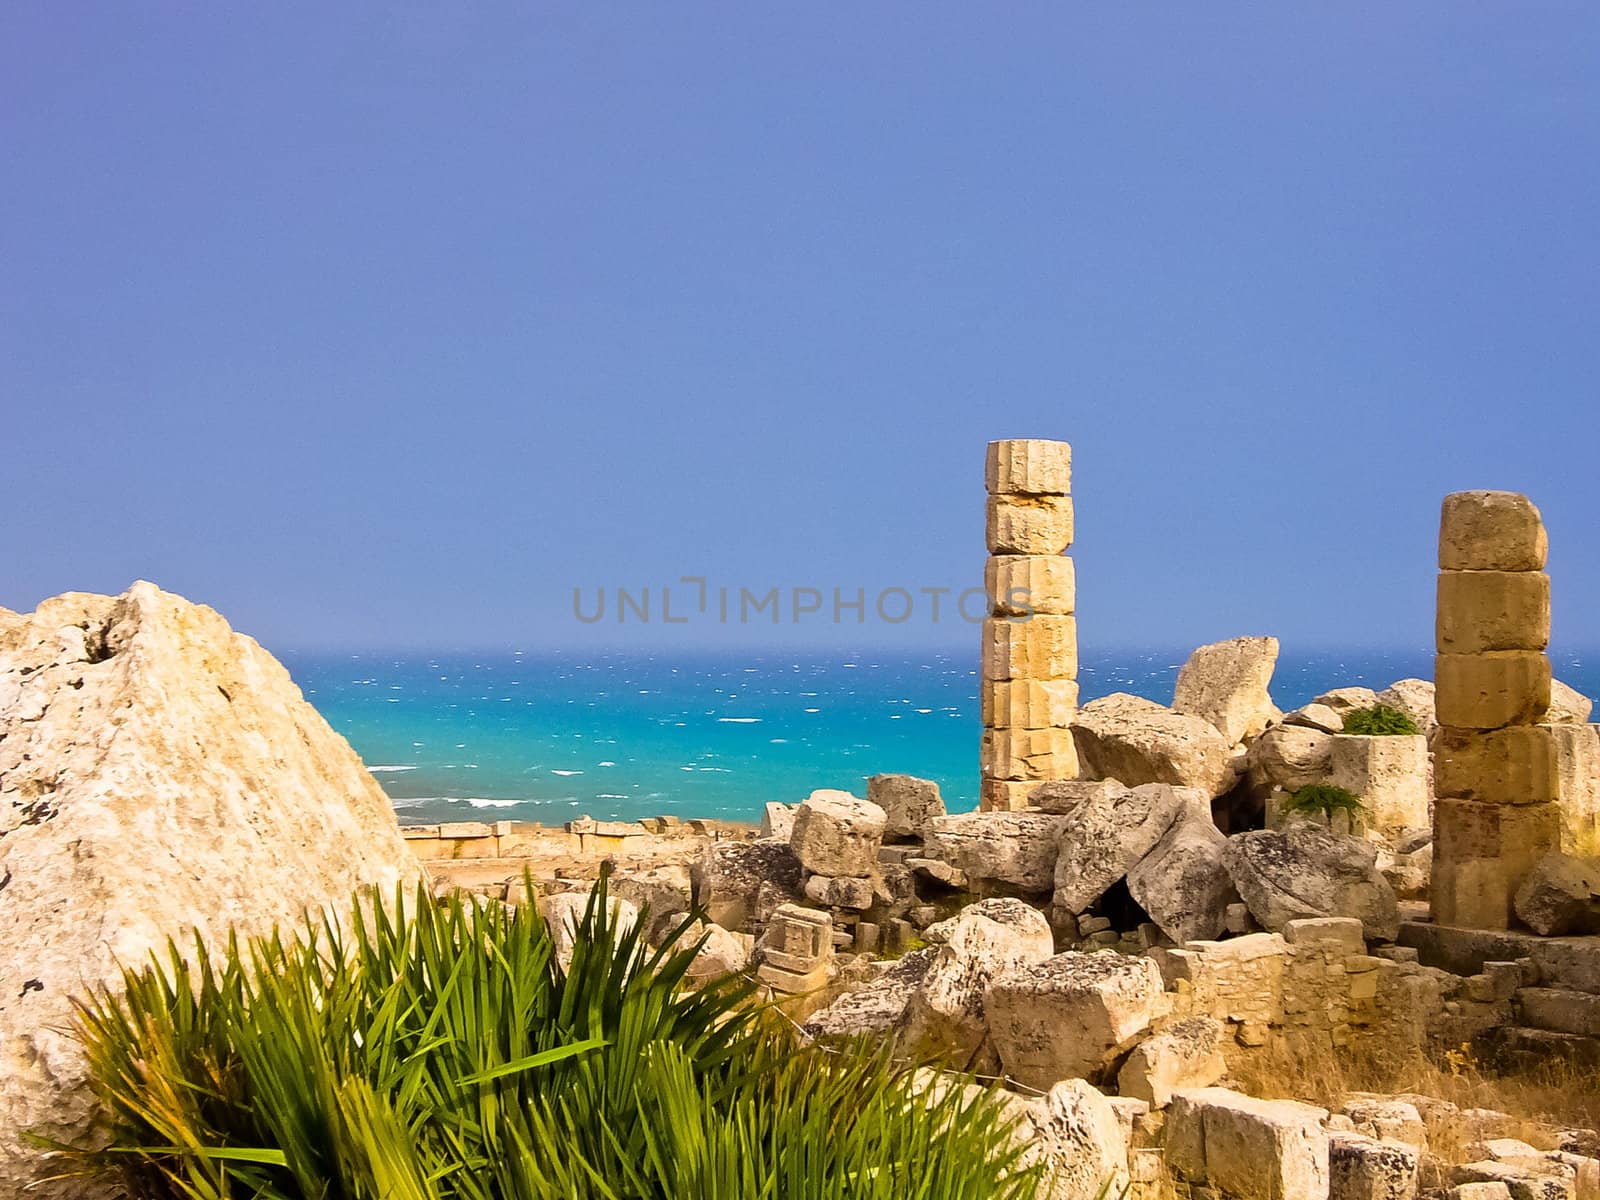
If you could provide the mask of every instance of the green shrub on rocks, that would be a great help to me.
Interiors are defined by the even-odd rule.
[[[78,1029],[107,1119],[107,1146],[69,1152],[82,1172],[120,1170],[130,1197],[208,1200],[247,1196],[276,1200],[580,1200],[882,1197],[960,1198],[1032,1196],[1039,1170],[1022,1167],[1000,1099],[958,1087],[931,1089],[885,1049],[863,1045],[828,1051],[803,1043],[752,998],[754,984],[734,974],[692,990],[683,984],[699,943],[685,944],[686,923],[655,951],[613,916],[603,877],[577,927],[569,966],[559,964],[550,930],[534,908],[418,895],[387,910],[358,904],[348,925],[313,924],[298,937],[195,947],[192,965],[173,947],[164,960],[125,973],[123,993],[98,995],[80,1009]]]
[[[1313,784],[1301,788],[1294,792],[1284,808],[1285,814],[1320,815],[1330,820],[1338,813],[1347,813],[1354,819],[1364,812],[1364,806],[1359,797],[1347,789],[1335,785]]]
[[[1402,711],[1385,704],[1379,704],[1369,708],[1353,710],[1344,717],[1343,733],[1352,735],[1387,736],[1416,735],[1421,731],[1412,718]]]

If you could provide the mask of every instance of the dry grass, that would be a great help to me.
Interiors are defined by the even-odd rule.
[[[1335,1109],[1353,1092],[1414,1093],[1442,1099],[1464,1109],[1488,1109],[1509,1114],[1527,1127],[1516,1135],[1530,1141],[1548,1140],[1548,1129],[1600,1129],[1600,1071],[1552,1059],[1533,1068],[1506,1073],[1491,1070],[1464,1047],[1435,1060],[1416,1047],[1383,1046],[1374,1039],[1366,1039],[1346,1048],[1310,1044],[1292,1050],[1277,1043],[1238,1063],[1231,1072],[1233,1085],[1252,1095],[1300,1100]]]

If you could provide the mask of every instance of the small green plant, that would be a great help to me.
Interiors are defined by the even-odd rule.
[[[1379,704],[1370,708],[1354,710],[1345,716],[1343,730],[1344,734],[1371,736],[1392,736],[1415,735],[1421,732],[1415,722],[1404,712],[1385,704]]]
[[[1365,810],[1360,798],[1347,789],[1333,785],[1313,784],[1301,788],[1294,793],[1285,807],[1285,814],[1312,815],[1321,815],[1331,820],[1336,813],[1348,813],[1353,819]]]

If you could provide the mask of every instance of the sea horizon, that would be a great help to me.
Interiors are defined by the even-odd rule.
[[[975,650],[882,647],[854,649],[732,648],[279,652],[308,699],[356,748],[406,824],[497,818],[557,824],[581,815],[624,821],[658,815],[757,821],[767,801],[797,802],[818,787],[861,793],[873,773],[901,772],[937,780],[951,812],[976,808],[978,787],[978,664]],[[1335,686],[1365,686],[1380,690],[1400,678],[1432,678],[1432,653],[1425,649],[1285,649],[1273,677],[1273,700],[1287,712]],[[1079,671],[1084,701],[1121,690],[1170,704],[1177,671],[1193,648],[1147,647],[1087,650]],[[1556,676],[1592,698],[1600,689],[1600,653],[1556,648],[1551,653]]]

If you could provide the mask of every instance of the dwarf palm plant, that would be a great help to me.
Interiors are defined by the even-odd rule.
[[[167,1200],[579,1200],[856,1197],[1003,1198],[1031,1195],[1038,1173],[1021,1165],[1001,1103],[952,1088],[926,1093],[909,1067],[866,1045],[829,1050],[801,1045],[752,999],[753,984],[735,974],[689,989],[684,978],[697,950],[680,928],[657,950],[612,915],[603,878],[577,925],[570,964],[558,962],[549,930],[534,908],[417,897],[390,907],[357,904],[348,922],[310,924],[298,935],[193,949],[125,973],[122,990],[98,995],[80,1009],[79,1026],[95,1086],[108,1116],[109,1145],[75,1153],[84,1170],[120,1169],[133,1197]]]

